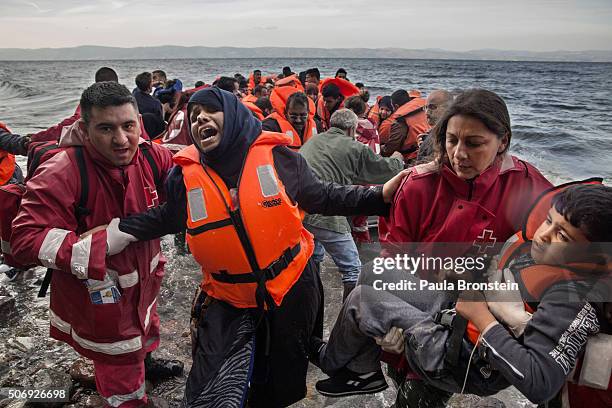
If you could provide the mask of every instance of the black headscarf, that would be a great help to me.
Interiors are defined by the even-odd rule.
[[[209,166],[218,173],[229,187],[236,187],[241,168],[251,143],[261,134],[261,122],[254,117],[245,105],[240,102],[234,94],[215,87],[209,87],[194,93],[188,101],[188,123],[192,140],[196,140],[191,133],[190,111],[195,103],[224,112],[224,120],[222,136],[219,146],[208,152],[199,154],[203,163]],[[194,142],[197,148],[200,145]]]

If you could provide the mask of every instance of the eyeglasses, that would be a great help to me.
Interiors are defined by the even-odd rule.
[[[438,107],[438,105],[432,104],[426,104],[423,109],[426,111],[435,111]]]
[[[300,119],[303,121],[304,121],[308,118],[308,114],[307,113],[305,114],[288,114],[288,117],[293,120],[297,120]]]

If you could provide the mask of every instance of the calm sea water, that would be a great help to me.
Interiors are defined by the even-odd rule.
[[[439,88],[452,90],[481,87],[497,92],[506,100],[510,110],[513,125],[512,152],[535,165],[555,183],[598,175],[612,180],[612,63],[495,62],[487,61],[333,59],[200,59],[196,60],[124,60],[120,61],[0,62],[0,120],[5,121],[15,132],[28,133],[43,129],[72,114],[83,89],[93,82],[94,72],[101,66],[111,66],[118,72],[121,82],[133,89],[135,77],[139,72],[164,69],[170,78],[179,78],[190,88],[198,79],[209,83],[220,75],[247,74],[258,67],[265,73],[279,73],[284,65],[290,65],[295,72],[318,66],[324,77],[334,74],[337,68],[344,66],[353,82],[365,82],[373,96],[389,94],[394,90],[417,88],[426,93]]]

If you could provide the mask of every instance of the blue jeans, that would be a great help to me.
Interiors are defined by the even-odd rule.
[[[362,266],[357,248],[350,232],[346,233],[340,233],[333,231],[308,225],[305,227],[314,235],[315,241],[315,246],[312,258],[317,263],[322,262],[326,251],[329,254],[342,274],[342,282],[356,284]]]

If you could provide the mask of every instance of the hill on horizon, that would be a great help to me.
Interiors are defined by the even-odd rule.
[[[0,48],[0,61],[65,60],[177,59],[234,58],[375,58],[402,59],[442,59],[520,61],[583,62],[612,62],[612,50],[561,51],[548,51],[544,52],[513,50],[484,49],[465,51],[452,51],[441,49],[367,48],[302,48],[280,47],[260,47],[254,48],[232,47],[177,46],[172,45],[126,48],[85,45],[76,47],[27,49],[21,48]]]

